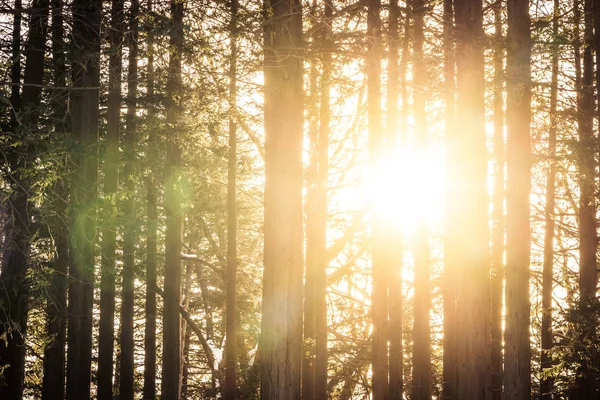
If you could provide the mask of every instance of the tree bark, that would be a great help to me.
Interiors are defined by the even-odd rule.
[[[65,394],[65,355],[66,333],[66,310],[67,278],[69,258],[68,244],[69,236],[67,211],[68,199],[67,163],[65,158],[57,163],[63,176],[56,184],[54,201],[56,216],[53,221],[56,253],[53,268],[54,268],[47,307],[47,334],[52,340],[45,349],[44,354],[42,392],[42,400],[63,399]],[[52,22],[51,28],[53,81],[56,87],[63,88],[54,91],[52,105],[54,120],[54,135],[65,145],[68,138],[67,115],[66,105],[68,98],[66,88],[66,78],[63,7],[62,0],[51,0]]]
[[[454,4],[456,23],[455,33],[456,37],[457,88],[456,119],[461,122],[461,130],[454,127],[448,132],[447,153],[448,179],[446,240],[445,245],[445,267],[456,274],[460,270],[461,279],[455,279],[457,299],[456,314],[457,360],[457,390],[454,397],[463,400],[481,400],[490,398],[491,383],[490,378],[491,313],[487,178],[487,152],[484,122],[484,37],[482,23],[482,0],[456,0]]]
[[[507,197],[506,240],[506,314],[504,395],[506,399],[529,398],[531,394],[530,347],[529,329],[530,323],[530,301],[529,276],[531,231],[530,224],[531,152],[530,148],[531,94],[531,75],[530,70],[531,50],[529,2],[521,0],[508,0],[507,102],[507,182],[506,193]]]
[[[29,290],[26,275],[29,264],[29,252],[32,236],[29,194],[31,183],[27,170],[35,159],[35,138],[30,137],[36,133],[42,81],[49,8],[49,0],[35,0],[32,5],[29,23],[29,38],[25,47],[26,61],[21,102],[17,108],[20,113],[16,117],[17,124],[13,124],[12,142],[17,144],[16,148],[11,147],[7,156],[10,168],[9,182],[13,190],[8,199],[9,220],[7,224],[0,278],[0,338],[0,359],[7,367],[3,370],[4,385],[0,387],[0,399],[15,400],[22,398],[25,369],[25,342],[27,323]],[[20,82],[19,77],[13,68],[14,77]],[[19,102],[15,97],[13,101]]]
[[[136,118],[137,104],[138,58],[138,32],[139,0],[130,0],[130,12],[129,31],[127,39],[129,50],[127,85],[127,103],[126,126],[124,142],[125,163],[124,172],[124,179],[126,195],[124,206],[123,274],[122,302],[121,307],[121,332],[120,385],[119,392],[121,400],[134,400],[134,344],[134,299],[136,224],[136,216],[134,172],[136,163],[135,145],[136,141],[137,117]]]
[[[493,141],[494,161],[494,174],[492,222],[491,253],[491,278],[492,336],[491,359],[492,400],[500,400],[502,396],[503,378],[502,338],[503,308],[504,260],[505,242],[505,220],[504,213],[505,191],[505,156],[503,90],[504,80],[504,46],[502,30],[502,0],[498,0],[493,4],[494,24],[494,48],[493,61],[494,67],[493,100],[493,112],[494,134]]]
[[[109,81],[108,85],[106,151],[104,169],[104,197],[103,206],[101,268],[100,297],[100,314],[98,348],[98,400],[111,400],[113,396],[113,377],[115,326],[114,320],[115,314],[116,243],[117,235],[117,204],[118,185],[121,96],[122,70],[122,53],[124,6],[123,0],[112,0],[111,25],[109,33],[109,43],[111,50],[109,57]]]
[[[262,400],[300,399],[302,322],[302,281],[303,259],[302,208],[303,73],[301,54],[302,42],[302,9],[300,0],[273,0],[265,2],[264,60],[265,122],[265,221],[263,295],[263,315],[261,331],[261,396]]]
[[[162,398],[166,400],[175,400],[179,398],[180,352],[180,320],[178,310],[180,305],[181,247],[182,223],[182,212],[179,193],[180,189],[178,185],[181,163],[181,154],[178,122],[181,112],[182,83],[181,78],[182,66],[181,57],[183,49],[183,24],[184,2],[177,0],[171,0],[171,12],[172,24],[170,32],[170,48],[167,87],[168,106],[167,111],[167,123],[174,134],[169,139],[167,146],[167,159],[165,189],[166,230],[165,243],[165,265],[163,323],[163,357]]]
[[[230,40],[229,101],[230,112],[229,125],[229,138],[227,212],[227,276],[226,342],[225,357],[226,361],[225,400],[235,400],[237,396],[237,337],[238,333],[237,326],[237,244],[237,207],[236,203],[237,167],[237,136],[236,117],[237,109],[236,105],[237,99],[237,36],[238,0],[232,0],[230,7],[231,16],[230,27]]]
[[[148,175],[146,183],[147,217],[146,248],[146,288],[145,311],[144,356],[144,371],[143,400],[155,400],[156,396],[156,298],[157,276],[157,242],[158,220],[156,182],[154,176],[156,171],[151,161],[156,159],[156,139],[155,134],[149,132],[148,145],[148,151],[150,163],[148,170]],[[148,58],[147,73],[147,95],[149,100],[148,117],[152,118],[155,114],[153,105],[154,99],[154,47],[153,32],[148,32],[147,45]],[[153,12],[153,0],[148,0],[147,8],[150,14]]]
[[[552,308],[553,276],[555,221],[555,193],[557,166],[556,148],[557,136],[557,115],[558,87],[559,57],[559,49],[558,42],[560,5],[559,0],[554,0],[553,21],[553,39],[551,65],[551,79],[549,119],[550,123],[548,145],[549,166],[546,187],[544,249],[542,295],[541,357],[541,363],[540,396],[542,400],[551,400],[554,389],[554,378],[547,374],[553,363],[552,353],[553,347]]]
[[[96,247],[96,240],[97,162],[99,77],[100,43],[101,0],[76,0],[73,4],[73,31],[74,59],[80,61],[73,64],[73,85],[75,89],[72,94],[72,132],[77,151],[74,157],[74,177],[71,200],[73,212],[72,243],[72,262],[70,270],[68,336],[66,400],[77,400],[90,397],[90,386],[92,351],[92,324],[94,271]]]

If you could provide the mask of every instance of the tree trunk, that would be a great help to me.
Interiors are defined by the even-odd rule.
[[[90,397],[90,386],[92,351],[92,324],[95,253],[97,184],[97,163],[99,76],[100,44],[101,0],[76,0],[73,4],[73,41],[75,48],[74,59],[80,61],[73,64],[73,85],[75,89],[72,94],[72,134],[78,151],[74,158],[74,177],[71,200],[73,209],[72,248],[73,255],[70,271],[68,337],[67,370],[67,400],[77,400]]]
[[[138,56],[138,30],[139,0],[130,0],[130,15],[128,41],[129,53],[127,83],[127,104],[126,125],[124,145],[125,158],[124,177],[126,196],[124,207],[123,275],[122,303],[121,308],[121,356],[120,363],[121,367],[119,395],[121,400],[133,400],[134,396],[134,296],[136,228],[134,171],[136,163],[136,155],[135,151],[137,120],[136,114],[137,108]]]
[[[301,53],[302,43],[302,9],[300,0],[272,0],[266,2],[264,39],[265,115],[265,218],[263,300],[263,315],[261,331],[261,399],[267,400],[300,398],[302,322],[302,282],[303,260],[302,207],[303,73]]]
[[[104,168],[104,192],[102,230],[101,276],[100,289],[100,314],[98,348],[98,400],[111,400],[113,396],[113,377],[115,326],[114,320],[115,314],[116,243],[117,233],[117,213],[116,201],[118,189],[120,122],[122,69],[122,51],[124,7],[124,0],[113,0],[111,12],[111,27],[109,31],[109,44],[112,49],[109,56],[109,74],[107,112],[106,154]]]
[[[505,153],[503,96],[504,70],[503,66],[504,56],[504,48],[502,30],[502,0],[498,0],[493,4],[494,22],[494,47],[493,62],[494,66],[493,99],[493,112],[494,134],[493,140],[494,162],[494,181],[492,202],[493,206],[492,215],[491,260],[491,296],[492,318],[491,333],[492,337],[491,358],[492,400],[501,400],[503,383],[502,334],[502,324],[504,269],[505,229],[504,205],[505,197]]]
[[[456,117],[461,123],[461,129],[452,129],[448,132],[447,153],[448,177],[446,242],[445,247],[445,265],[451,272],[461,270],[461,279],[455,279],[457,298],[456,314],[457,360],[457,391],[454,397],[462,400],[489,399],[491,384],[490,377],[491,313],[487,178],[487,152],[484,122],[484,37],[482,25],[482,0],[455,0],[456,29],[457,97]]]
[[[29,195],[31,184],[28,172],[35,157],[35,138],[30,137],[36,133],[43,72],[49,5],[49,0],[35,0],[32,5],[29,26],[29,38],[25,47],[26,61],[24,76],[24,84],[18,118],[19,124],[13,124],[12,142],[17,144],[7,155],[10,167],[9,182],[13,190],[8,201],[9,220],[7,224],[0,278],[0,319],[0,359],[7,367],[3,369],[4,385],[0,387],[0,398],[10,400],[22,398],[25,369],[25,342],[27,322],[29,289],[26,277],[29,261],[29,252],[32,236]],[[17,74],[12,78],[19,78]]]
[[[430,337],[430,315],[431,301],[429,243],[429,228],[427,222],[427,214],[423,211],[417,218],[417,222],[414,249],[414,297],[415,307],[413,337],[413,367],[412,398],[416,400],[431,400],[432,380]],[[413,0],[413,71],[414,76],[413,85],[413,113],[415,120],[415,150],[424,154],[427,147],[427,117],[426,113],[427,83],[427,67],[424,60],[423,48],[424,40],[424,20],[426,0]]]
[[[145,311],[144,356],[144,373],[143,400],[156,400],[156,299],[157,277],[157,241],[158,219],[156,182],[154,177],[156,172],[151,161],[156,159],[156,136],[150,131],[148,141],[148,151],[150,163],[148,170],[149,171],[146,183],[147,215],[146,252],[146,288]],[[154,99],[154,55],[153,32],[148,32],[147,45],[148,58],[147,73],[147,95],[149,100],[148,117],[152,118],[155,114],[153,105]],[[153,0],[148,0],[147,11],[151,14],[153,10]]]
[[[531,398],[530,341],[530,300],[529,277],[531,231],[530,226],[530,205],[529,200],[531,184],[530,125],[531,82],[530,71],[531,49],[529,7],[528,2],[520,0],[508,0],[507,100],[507,177],[506,260],[506,310],[504,394],[506,399]]]
[[[395,246],[401,248],[395,252],[394,265],[390,272],[389,283],[389,395],[390,400],[403,400],[403,331],[402,327],[403,315],[402,280],[402,234],[399,230],[394,236]],[[398,89],[400,72],[398,62],[399,35],[398,34],[400,14],[398,0],[391,0],[389,13],[388,38],[389,47],[388,56],[387,116],[387,139],[392,147],[398,148],[398,105],[399,93]],[[406,53],[403,53],[402,63],[404,64],[402,79],[401,83],[406,93]]]
[[[456,400],[458,367],[457,360],[457,326],[456,322],[457,316],[456,312],[457,294],[457,265],[453,265],[453,260],[449,253],[451,243],[446,239],[444,247],[443,296],[443,324],[444,328],[443,345],[443,382],[442,393],[445,400]],[[443,0],[443,36],[444,58],[444,115],[445,133],[447,140],[446,147],[451,143],[449,139],[453,134],[456,113],[455,100],[456,93],[455,78],[454,18],[453,0]],[[457,221],[448,213],[452,208],[447,200],[446,207],[446,222],[449,226]]]
[[[45,349],[44,354],[42,392],[42,400],[64,399],[65,389],[65,355],[66,333],[66,307],[67,271],[69,260],[68,242],[69,236],[67,211],[68,201],[67,163],[64,159],[58,163],[62,177],[56,184],[54,201],[56,216],[53,221],[56,252],[53,268],[54,268],[47,306],[47,334],[52,340]],[[54,117],[54,134],[64,147],[67,140],[68,125],[66,127],[67,113],[66,105],[68,98],[66,89],[66,78],[63,5],[62,0],[51,0],[52,24],[51,28],[52,42],[52,54],[53,80],[55,86],[63,89],[56,89],[52,106]]]
[[[226,341],[225,357],[226,361],[225,392],[225,400],[235,400],[237,396],[237,307],[237,217],[236,195],[237,163],[237,140],[236,123],[237,109],[236,105],[237,99],[237,28],[238,0],[231,0],[230,42],[229,101],[230,112],[229,127],[228,185],[227,210],[227,272],[226,276],[227,280]]]
[[[328,371],[327,302],[327,269],[328,265],[327,242],[328,188],[329,166],[329,144],[331,113],[330,108],[330,91],[332,67],[333,37],[332,27],[333,19],[333,5],[332,0],[325,0],[324,9],[324,20],[322,66],[320,111],[319,132],[317,142],[318,168],[315,195],[316,200],[315,231],[315,241],[317,256],[315,268],[315,400],[328,400]]]
[[[594,109],[595,105],[593,87],[593,4],[593,0],[584,0],[584,26],[583,73],[578,86],[578,119],[579,151],[578,158],[580,194],[579,214],[580,266],[580,278],[579,282],[580,294],[579,306],[582,319],[579,328],[579,332],[582,336],[578,342],[583,346],[578,351],[581,356],[581,365],[577,380],[576,398],[582,399],[595,398],[596,394],[595,374],[593,370],[596,356],[594,349],[584,343],[594,343],[596,336],[596,318],[592,308],[592,304],[596,298],[597,280],[597,262],[596,258],[597,244],[595,195],[596,191],[595,178],[595,140],[593,130]],[[579,13],[579,2],[576,2],[577,13]],[[575,50],[579,53],[578,43]],[[580,18],[575,18],[578,25]]]
[[[167,146],[167,159],[165,189],[166,232],[165,241],[165,263],[163,325],[163,356],[162,399],[167,400],[175,400],[179,398],[180,352],[180,319],[178,311],[180,304],[180,295],[182,215],[180,195],[179,180],[181,163],[181,154],[178,122],[181,111],[182,82],[181,78],[182,66],[181,57],[183,49],[183,24],[184,2],[177,0],[171,0],[171,8],[172,24],[170,32],[170,43],[169,66],[167,85],[168,106],[167,111],[167,122],[174,134],[170,137]]]
[[[372,220],[371,248],[372,254],[372,288],[371,299],[372,331],[372,372],[373,400],[387,400],[389,396],[387,332],[388,332],[388,294],[386,246],[384,242],[385,234],[385,223],[382,215],[376,212],[374,205],[371,206]],[[381,112],[381,21],[380,13],[381,7],[381,0],[368,0],[367,27],[367,51],[366,60],[369,150],[371,169],[375,173],[378,159],[382,156],[383,142]]]
[[[557,166],[556,150],[557,132],[557,114],[559,58],[559,49],[558,42],[560,5],[559,0],[554,0],[553,21],[553,44],[552,49],[550,103],[549,118],[550,123],[548,145],[549,168],[547,177],[546,190],[544,248],[542,298],[541,356],[540,396],[542,400],[551,400],[554,387],[554,378],[545,374],[552,367],[553,361],[552,351],[553,347],[552,310],[553,275],[555,222],[555,193]]]

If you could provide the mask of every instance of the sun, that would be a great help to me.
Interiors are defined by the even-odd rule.
[[[366,185],[372,208],[372,213],[387,224],[392,224],[394,228],[400,228],[407,235],[413,234],[418,221],[423,220],[435,225],[440,224],[443,218],[444,202],[445,173],[444,166],[443,148],[429,146],[419,149],[410,145],[396,149],[380,156],[371,167]]]

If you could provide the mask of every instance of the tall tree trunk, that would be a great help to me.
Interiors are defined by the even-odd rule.
[[[502,0],[497,0],[493,5],[494,23],[494,44],[493,63],[494,67],[493,98],[493,112],[494,134],[493,140],[494,162],[494,181],[492,202],[493,206],[492,215],[491,262],[491,296],[492,318],[491,333],[492,337],[491,358],[492,400],[498,400],[502,398],[503,375],[502,342],[502,322],[504,270],[505,228],[504,206],[505,196],[505,154],[503,93],[504,73],[503,63],[504,59],[504,47],[502,29]]]
[[[231,0],[230,42],[229,97],[230,116],[229,123],[228,187],[227,206],[228,210],[227,219],[228,224],[227,231],[227,288],[226,341],[226,353],[225,400],[235,400],[237,396],[237,314],[237,209],[236,201],[237,169],[237,129],[235,121],[237,113],[237,37],[238,0]]]
[[[126,194],[124,205],[124,231],[123,254],[123,280],[121,314],[121,332],[120,387],[119,392],[121,400],[133,400],[134,396],[134,295],[136,226],[134,169],[136,164],[136,155],[135,151],[137,120],[136,114],[137,108],[138,52],[138,32],[139,0],[130,0],[130,12],[129,31],[127,39],[129,50],[127,85],[127,104],[126,125],[124,145],[125,158],[124,179]]]
[[[456,398],[463,400],[489,399],[491,384],[490,377],[491,313],[487,178],[487,153],[484,120],[484,37],[482,23],[482,0],[456,0],[454,4],[456,21],[457,102],[456,115],[462,129],[452,129],[448,132],[447,155],[448,170],[447,217],[445,252],[445,267],[453,271],[461,270],[461,280],[455,279],[457,298],[456,314],[457,354],[457,387]]]
[[[542,298],[541,356],[541,365],[540,394],[541,400],[551,400],[554,389],[554,378],[546,374],[553,364],[552,352],[553,348],[552,307],[554,248],[555,222],[555,193],[557,166],[556,150],[557,132],[557,111],[558,89],[559,55],[558,41],[560,6],[559,0],[554,0],[553,21],[553,38],[551,68],[551,82],[549,119],[550,123],[548,147],[549,167],[546,185],[544,248],[543,271]]]
[[[455,400],[457,391],[457,373],[458,369],[457,358],[457,326],[456,322],[457,316],[456,312],[457,294],[457,268],[448,252],[451,243],[447,242],[444,245],[443,297],[443,324],[444,328],[443,347],[443,382],[442,393],[445,400]],[[448,147],[450,142],[449,138],[453,135],[456,114],[455,99],[456,94],[455,77],[454,21],[453,0],[443,0],[443,36],[444,58],[444,115],[445,133]],[[449,225],[457,222],[449,213],[451,209],[450,202],[446,201],[446,223]]]
[[[22,0],[14,0],[14,12],[12,36],[11,61],[11,82],[12,84],[10,96],[10,104],[12,109],[10,121],[10,129],[15,129],[17,122],[17,114],[20,108],[21,96],[20,97],[21,69],[21,42],[22,7]]]
[[[90,397],[90,386],[92,351],[92,327],[93,295],[96,241],[97,166],[98,116],[101,6],[101,0],[75,0],[73,4],[73,42],[75,50],[74,59],[80,61],[73,63],[73,85],[75,89],[72,95],[72,134],[78,150],[75,159],[74,177],[71,200],[73,212],[72,245],[73,256],[70,271],[68,335],[67,370],[67,383],[66,400],[76,400]]]
[[[399,247],[394,260],[394,268],[390,270],[389,285],[389,324],[388,328],[389,336],[389,400],[403,400],[403,329],[402,266],[402,234],[399,230],[393,236],[395,247]],[[399,74],[399,31],[400,10],[398,0],[390,0],[388,35],[388,75],[387,98],[387,138],[389,145],[398,148],[399,137],[398,132],[398,124]],[[402,61],[404,65],[401,84],[406,92],[406,65],[406,55],[404,52]]]
[[[582,317],[582,321],[579,328],[582,336],[579,341],[583,347],[577,352],[582,355],[580,369],[578,373],[577,386],[575,398],[584,399],[595,398],[596,394],[595,374],[593,370],[596,356],[595,351],[585,343],[593,343],[596,337],[596,318],[592,309],[592,304],[596,298],[597,278],[596,252],[597,248],[596,213],[595,195],[596,191],[595,178],[595,140],[593,130],[594,109],[595,105],[593,87],[593,0],[584,0],[584,24],[583,73],[578,86],[578,94],[579,174],[580,195],[579,214],[580,266],[580,278],[579,282],[580,294],[579,306]],[[577,12],[579,14],[579,2],[576,2]],[[577,25],[580,18],[576,18]],[[576,50],[579,54],[578,44]]]
[[[315,270],[315,400],[328,400],[328,386],[327,303],[327,270],[328,264],[326,231],[327,233],[329,159],[329,142],[331,117],[330,104],[330,91],[332,67],[333,37],[332,27],[333,19],[333,5],[332,0],[325,0],[324,7],[324,27],[322,40],[323,44],[320,111],[319,132],[317,142],[317,153],[318,159],[317,184],[315,192],[316,204],[315,227],[316,231],[315,242],[317,253]]]
[[[265,218],[263,300],[263,315],[261,331],[261,399],[266,400],[289,398],[300,399],[302,322],[302,281],[303,259],[302,208],[303,75],[301,54],[302,42],[302,9],[300,0],[267,0],[265,12],[264,50],[265,104]]]
[[[506,237],[506,313],[504,394],[506,399],[529,398],[531,394],[530,341],[530,301],[529,276],[531,231],[530,224],[531,152],[530,148],[531,94],[531,79],[530,74],[531,50],[529,2],[521,0],[508,0],[507,103],[507,179],[506,194],[507,198]]]
[[[427,222],[427,214],[423,211],[418,217],[414,249],[414,297],[415,307],[413,337],[413,367],[412,398],[416,400],[431,400],[432,380],[430,338],[430,315],[431,301],[429,244],[429,228]],[[415,120],[415,147],[417,151],[425,152],[427,147],[427,116],[426,111],[427,67],[424,60],[423,48],[424,40],[424,17],[427,4],[425,0],[413,0],[413,77],[413,113]]]
[[[29,195],[31,184],[28,169],[34,168],[35,156],[35,135],[40,107],[39,101],[42,81],[49,8],[49,0],[35,0],[32,5],[29,23],[29,38],[25,47],[26,61],[24,76],[24,84],[17,124],[13,124],[13,137],[11,142],[17,144],[16,148],[11,148],[7,156],[10,168],[9,182],[13,190],[8,200],[9,218],[3,252],[0,279],[0,322],[0,359],[7,367],[3,369],[4,385],[0,387],[0,398],[10,400],[22,398],[25,368],[25,343],[28,308],[28,285],[26,278],[29,261],[29,251],[32,237]]]
[[[387,400],[389,396],[388,371],[389,371],[387,342],[388,336],[388,300],[387,263],[384,240],[385,234],[385,223],[382,215],[376,212],[374,205],[372,205],[372,232],[371,236],[372,268],[371,314],[372,318],[372,372],[373,400]],[[371,168],[375,174],[377,161],[382,156],[383,142],[381,107],[381,21],[380,13],[381,7],[381,0],[369,0],[367,18],[367,49],[366,62],[368,117],[369,153]]]
[[[167,159],[165,189],[166,230],[165,243],[165,267],[163,321],[163,358],[162,397],[166,400],[174,400],[179,398],[180,352],[180,319],[179,315],[180,297],[181,256],[182,212],[179,193],[180,189],[178,184],[181,165],[181,155],[178,121],[181,113],[182,77],[181,79],[182,65],[181,57],[183,49],[183,24],[184,2],[179,0],[171,0],[171,10],[172,24],[170,32],[170,43],[169,66],[167,85],[168,108],[167,113],[167,121],[170,128],[175,134],[170,137],[167,146]]]
[[[151,162],[156,159],[156,138],[154,133],[150,132],[148,139],[148,151],[150,163],[148,169],[149,173],[146,181],[147,217],[146,250],[146,288],[145,311],[144,356],[144,371],[143,400],[155,400],[156,396],[156,300],[157,274],[157,241],[158,219],[156,182],[154,176],[156,171]],[[152,118],[155,114],[153,105],[154,99],[154,55],[153,32],[149,31],[147,41],[148,62],[147,69],[147,95],[149,100],[148,111],[148,117]],[[147,8],[149,13],[153,13],[153,0],[148,0]]]
[[[113,378],[115,323],[115,298],[117,213],[116,200],[118,188],[120,122],[122,70],[122,53],[124,6],[123,0],[112,0],[111,19],[111,27],[109,33],[109,42],[111,49],[109,57],[109,75],[107,113],[106,154],[104,168],[104,199],[103,204],[101,268],[100,297],[100,314],[98,348],[98,400],[111,400],[113,396]]]
[[[67,212],[68,200],[67,161],[64,159],[58,163],[62,177],[57,181],[54,200],[56,216],[53,221],[56,252],[53,268],[54,268],[47,307],[47,334],[52,340],[45,349],[44,355],[42,391],[42,400],[64,399],[65,390],[66,299],[67,277],[69,258],[68,244],[69,236]],[[65,148],[68,130],[66,105],[68,98],[66,88],[66,78],[63,7],[62,0],[52,0],[52,26],[51,24],[53,81],[57,88],[53,94],[54,101],[52,103],[55,135]]]

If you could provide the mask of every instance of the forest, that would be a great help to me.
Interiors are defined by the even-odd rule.
[[[600,297],[598,291],[600,204],[600,0],[0,0],[0,399],[79,400],[83,399],[440,400],[600,399]]]

